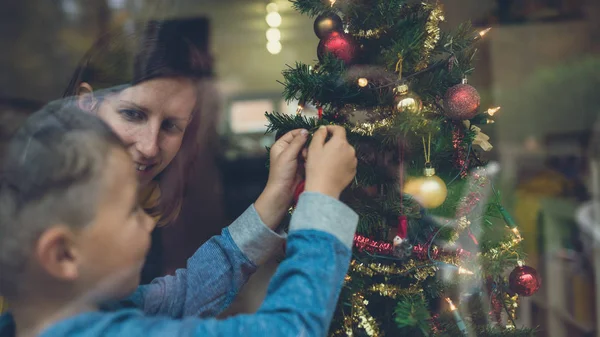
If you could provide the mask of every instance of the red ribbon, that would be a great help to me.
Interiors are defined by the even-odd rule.
[[[477,238],[475,236],[469,228],[468,234],[470,238],[471,238],[475,245],[479,245]]]
[[[404,215],[402,215],[398,217],[398,223],[397,234],[400,238],[404,239],[407,237],[408,223],[407,217]]]
[[[355,234],[354,239],[354,247],[360,252],[365,251],[372,254],[385,255],[393,255],[393,244],[388,242],[374,240],[358,234]],[[413,246],[413,256],[420,260],[428,260],[430,255],[433,260],[435,260],[442,255],[445,256],[456,256],[460,258],[465,258],[470,257],[471,253],[461,248],[454,251],[441,251],[437,246],[432,247],[431,251],[428,255],[429,245],[423,244],[418,244]]]
[[[300,194],[304,192],[305,186],[305,180],[300,181],[296,187],[293,197],[293,201],[294,205],[297,204]]]
[[[393,244],[386,242],[379,242],[366,237],[361,235],[355,234],[354,239],[354,246],[357,248],[359,252],[366,251],[372,254],[391,255],[393,252]]]
[[[322,119],[323,113],[323,108],[322,106],[318,106],[317,108],[318,112],[318,118],[321,119]]]

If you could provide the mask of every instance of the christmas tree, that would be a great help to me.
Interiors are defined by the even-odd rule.
[[[417,2],[401,0],[292,0],[294,8],[301,13],[316,18],[313,29],[320,40],[317,50],[318,62],[313,65],[297,63],[284,71],[284,98],[300,101],[296,115],[268,113],[269,130],[278,136],[297,128],[305,128],[312,132],[324,124],[344,125],[348,139],[356,149],[359,162],[355,180],[341,198],[360,215],[358,231],[355,237],[353,257],[330,332],[331,336],[532,336],[533,330],[515,326],[515,314],[519,296],[530,296],[540,287],[540,280],[535,269],[524,265],[520,243],[522,238],[514,221],[502,205],[499,192],[493,185],[495,166],[486,164],[479,155],[492,148],[488,138],[477,125],[493,123],[492,117],[499,108],[481,108],[478,91],[467,83],[478,43],[490,29],[477,30],[467,23],[450,32],[442,32],[439,25],[444,19],[442,6],[435,2]],[[307,117],[301,112],[308,103],[317,106],[318,117]]]

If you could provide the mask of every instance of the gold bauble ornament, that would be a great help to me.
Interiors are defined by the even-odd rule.
[[[436,208],[443,204],[447,196],[447,189],[446,185],[442,179],[435,175],[435,169],[431,167],[426,167],[424,170],[424,177],[418,177],[410,179],[404,184],[403,192],[410,195],[424,207],[427,208]]]
[[[413,92],[409,91],[408,85],[404,84],[399,86],[395,89],[394,104],[397,111],[403,113],[405,112],[418,114],[422,111],[423,105],[422,100]]]

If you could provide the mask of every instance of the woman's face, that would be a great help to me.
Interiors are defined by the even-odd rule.
[[[146,184],[159,174],[173,159],[181,147],[183,136],[188,125],[191,120],[197,97],[195,87],[191,80],[180,78],[159,78],[143,82],[106,97],[102,100],[97,111],[98,116],[108,123],[124,143],[133,159],[137,175],[142,186]]]

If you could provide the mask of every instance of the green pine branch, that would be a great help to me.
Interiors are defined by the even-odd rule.
[[[410,296],[405,296],[398,301],[394,314],[394,320],[399,328],[417,328],[425,336],[429,336],[430,330],[429,321],[431,317],[424,298],[421,294]]]

